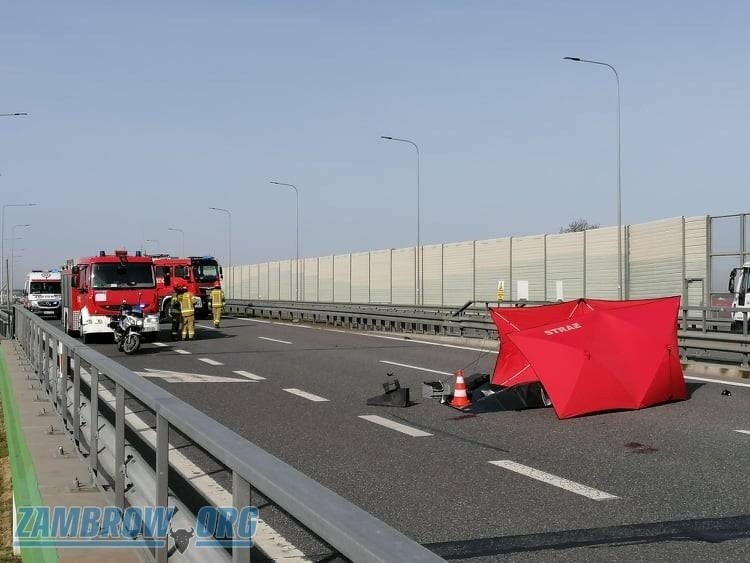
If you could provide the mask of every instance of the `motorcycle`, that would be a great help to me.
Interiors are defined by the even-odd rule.
[[[144,319],[143,307],[141,305],[131,306],[123,301],[118,316],[113,317],[109,325],[114,330],[114,340],[119,350],[129,355],[137,352],[141,344]]]

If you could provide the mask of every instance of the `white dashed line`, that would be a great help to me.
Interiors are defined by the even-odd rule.
[[[206,325],[200,324],[196,324],[196,327],[204,329],[214,330],[218,330],[218,328]]]
[[[300,328],[307,329],[312,329],[313,327],[307,325],[292,323],[287,322],[283,322],[274,321],[272,324],[284,326]]]
[[[288,344],[290,345],[294,343],[288,341],[282,340],[266,337],[257,337],[260,339],[275,342],[279,343]]]
[[[198,360],[210,365],[215,366],[219,366],[224,364],[222,363],[217,361],[209,358],[198,358]]]
[[[295,388],[287,388],[283,390],[289,393],[302,397],[311,401],[318,402],[328,402],[329,400],[325,398],[303,391]]]
[[[739,430],[735,430],[735,432],[746,434],[750,434],[750,430],[743,430],[737,429]]]
[[[619,497],[548,473],[515,462],[511,460],[501,460],[497,461],[490,461],[489,463],[531,478],[586,497],[596,501],[618,499]]]
[[[358,417],[362,419],[413,437],[423,437],[432,436],[432,434],[391,420],[377,415],[359,415]]]
[[[271,321],[258,319],[242,317],[237,317],[238,320],[248,321],[253,322],[265,324],[271,324]]]
[[[266,379],[266,378],[251,373],[243,370],[232,371],[236,374],[254,381],[261,381]]]
[[[454,375],[453,373],[426,368],[405,364],[389,361],[384,360],[380,360],[380,364],[381,363],[403,367],[417,370],[427,372],[434,373],[442,375],[450,376]]]
[[[174,349],[173,351],[179,354],[187,355],[192,353],[186,350],[182,349]]]
[[[723,380],[718,380],[698,377],[692,376],[685,376],[685,380],[692,380],[727,385],[732,386],[745,387],[750,388],[750,384],[746,383],[734,382]]]
[[[154,346],[161,347],[167,347],[168,345],[164,343],[160,342],[153,342]]]

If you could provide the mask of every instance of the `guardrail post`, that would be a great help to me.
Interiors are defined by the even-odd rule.
[[[156,460],[155,464],[156,486],[156,494],[155,505],[160,506],[167,507],[168,503],[168,480],[169,458],[169,423],[164,417],[157,413],[156,418]],[[155,553],[155,557],[156,563],[167,563],[168,553],[167,544],[162,548],[156,548]]]
[[[743,336],[747,336],[748,334],[748,313],[747,311],[743,311]]]
[[[39,373],[42,384],[42,389],[46,389],[47,379],[47,348],[45,334],[40,330],[39,338],[40,340],[40,371]]]
[[[115,505],[123,511],[125,507],[124,494],[124,484],[125,462],[124,456],[125,438],[125,390],[123,386],[116,382],[115,391],[116,404],[115,407],[115,473],[114,477],[115,483]]]
[[[58,340],[54,338],[50,338],[51,358],[49,373],[49,395],[58,414],[62,415],[59,398],[59,379],[58,372],[60,368],[60,363],[59,344]]]
[[[89,444],[89,461],[90,469],[94,476],[98,476],[98,384],[99,374],[98,369],[93,366],[89,365],[91,386],[90,384],[90,391]]]
[[[232,471],[232,499],[233,507],[239,512],[244,508],[250,506],[251,498],[250,484],[235,471]],[[232,559],[233,563],[249,563],[250,559],[251,549],[234,547],[232,550]]]
[[[58,381],[58,398],[62,411],[63,425],[67,430],[70,417],[69,416],[67,392],[68,369],[69,353],[68,348],[64,343],[60,343],[62,350],[60,357],[61,376]]]
[[[80,448],[80,365],[80,358],[77,352],[74,349],[73,354],[74,371],[73,384],[73,422],[72,420],[74,442],[77,448]]]

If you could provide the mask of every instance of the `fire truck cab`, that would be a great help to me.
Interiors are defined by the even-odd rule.
[[[171,300],[174,293],[174,288],[181,284],[185,284],[194,297],[194,305],[197,318],[207,318],[210,310],[210,291],[216,281],[221,281],[221,270],[215,258],[209,256],[203,257],[174,257],[161,255],[153,256],[155,267],[160,313],[162,318],[168,317]]]
[[[132,257],[124,250],[117,250],[112,255],[100,250],[98,256],[87,257],[69,261],[62,273],[62,309],[63,327],[69,334],[80,335],[85,344],[91,334],[113,333],[109,325],[111,317],[117,315],[123,302],[134,307],[140,307],[144,314],[144,323],[143,334],[147,339],[155,339],[159,329],[158,307],[154,267],[152,259],[137,252]]]

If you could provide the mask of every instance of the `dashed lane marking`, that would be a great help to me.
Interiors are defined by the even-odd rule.
[[[186,350],[182,349],[174,349],[174,353],[175,352],[179,354],[187,355],[192,354],[192,353]]]
[[[258,338],[264,340],[269,341],[286,344],[290,345],[294,343],[288,341],[277,339],[266,337],[259,336]]]
[[[491,464],[517,473],[531,478],[597,501],[618,499],[619,497],[554,475],[510,460],[489,461],[490,465]]]
[[[368,421],[413,437],[423,437],[432,436],[432,434],[391,420],[377,415],[359,415],[358,418]]]
[[[236,374],[249,379],[253,381],[262,381],[267,379],[263,377],[243,370],[237,370],[232,372]]]
[[[454,375],[453,373],[426,368],[412,365],[389,361],[384,360],[380,360],[380,363],[413,369],[426,372],[434,373],[442,375],[450,376]]]
[[[153,342],[154,346],[161,347],[167,347],[168,345],[164,343],[160,342]]]
[[[212,366],[218,366],[223,365],[223,363],[209,358],[198,358],[198,360]]]
[[[259,323],[264,324],[271,324],[271,321],[266,320],[258,319],[243,317],[236,317],[236,319],[246,321]]]
[[[750,434],[750,430],[745,430],[737,429],[739,430],[735,430],[735,432],[746,434]]]
[[[283,390],[294,395],[296,395],[314,402],[328,402],[329,400],[325,398],[294,388],[287,388]]]
[[[196,327],[204,329],[215,330],[220,330],[216,327],[200,324],[196,324]]]

